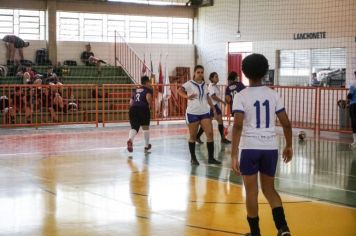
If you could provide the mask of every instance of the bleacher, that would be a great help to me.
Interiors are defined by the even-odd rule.
[[[103,66],[99,75],[96,67],[86,66],[61,66],[58,71],[54,71],[62,78],[63,86],[59,88],[66,105],[71,93],[74,93],[75,98],[78,102],[79,109],[74,111],[56,111],[59,121],[53,121],[50,112],[41,110],[41,105],[33,102],[32,109],[31,122],[27,122],[24,112],[17,112],[15,118],[15,124],[32,125],[38,124],[65,123],[94,123],[96,120],[96,113],[98,110],[98,121],[102,123],[103,113],[106,121],[113,121],[128,120],[128,110],[129,96],[112,96],[112,91],[108,91],[102,92],[103,84],[119,84],[125,86],[133,83],[127,74],[121,67],[107,66]],[[23,84],[23,78],[15,76],[0,77],[1,95],[5,95],[9,97],[15,90],[15,86]],[[48,66],[33,66],[32,68],[38,73],[45,73]],[[0,112],[0,125],[10,125],[8,120]],[[33,87],[31,94],[33,101],[41,99],[35,93],[35,87]],[[98,98],[96,98],[95,87],[98,86]],[[43,85],[42,88],[44,88],[48,85]],[[74,85],[81,85],[79,88]]]
[[[59,69],[60,73],[57,74],[62,78],[64,84],[96,84],[100,85],[105,84],[131,84],[132,82],[125,72],[121,67],[109,66],[102,66],[100,75],[99,76],[96,67],[84,66],[61,66]],[[0,84],[23,84],[23,79],[16,76],[7,76],[5,77],[0,77]],[[33,66],[33,69],[39,73],[45,73],[48,66]],[[9,72],[11,69],[9,67]]]

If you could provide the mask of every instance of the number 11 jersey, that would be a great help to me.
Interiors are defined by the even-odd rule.
[[[255,87],[249,87],[234,96],[233,105],[233,113],[239,112],[244,114],[243,127],[239,148],[242,149],[254,149],[273,150],[278,148],[277,144],[275,126],[276,114],[285,110],[280,97],[277,92],[265,86],[259,86]]]

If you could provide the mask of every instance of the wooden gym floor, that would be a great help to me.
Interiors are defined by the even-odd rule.
[[[128,127],[86,128],[10,129],[0,129],[0,235],[32,235],[66,236],[86,235],[121,235],[125,236],[142,235],[163,236],[200,235],[219,236],[242,235],[248,231],[241,178],[234,176],[230,171],[230,145],[220,145],[218,134],[215,138],[215,154],[223,163],[222,167],[206,164],[206,145],[197,145],[197,154],[202,164],[198,167],[191,167],[189,161],[189,152],[187,146],[187,130],[185,125],[169,125],[151,126],[151,142],[153,146],[151,153],[144,153],[142,135],[138,135],[135,140],[133,153],[129,155],[126,150]],[[333,140],[309,138],[305,143],[294,142],[295,157],[292,163],[278,166],[276,185],[281,193],[289,225],[293,234],[299,236],[356,236],[356,153],[349,149],[347,141],[339,139]],[[261,193],[259,203],[261,229],[264,236],[276,235],[270,208]]]

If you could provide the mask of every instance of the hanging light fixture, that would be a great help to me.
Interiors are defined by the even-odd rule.
[[[240,4],[241,6],[241,0],[239,0],[238,11],[238,23],[237,28],[236,37],[239,38],[241,37],[240,26],[240,19],[241,9]]]

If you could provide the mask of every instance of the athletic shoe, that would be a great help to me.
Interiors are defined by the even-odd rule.
[[[277,236],[291,236],[291,234],[289,229],[286,225],[285,227],[283,227],[280,229],[279,230]]]
[[[203,143],[200,138],[197,138],[196,141],[198,144],[203,144]]]
[[[127,142],[127,148],[128,152],[133,152],[133,146],[132,141],[130,138]]]
[[[215,159],[209,159],[208,162],[210,164],[221,164],[221,162]]]
[[[144,151],[146,152],[150,150],[152,146],[151,144],[147,144],[149,145],[146,147],[144,147]]]
[[[350,144],[350,146],[353,150],[354,149],[356,148],[356,142],[352,142],[354,143]]]
[[[191,165],[199,165],[199,163],[197,159],[193,158],[192,160],[191,158]]]
[[[229,140],[225,138],[221,140],[221,143],[226,144],[231,144],[231,140],[230,142]]]

